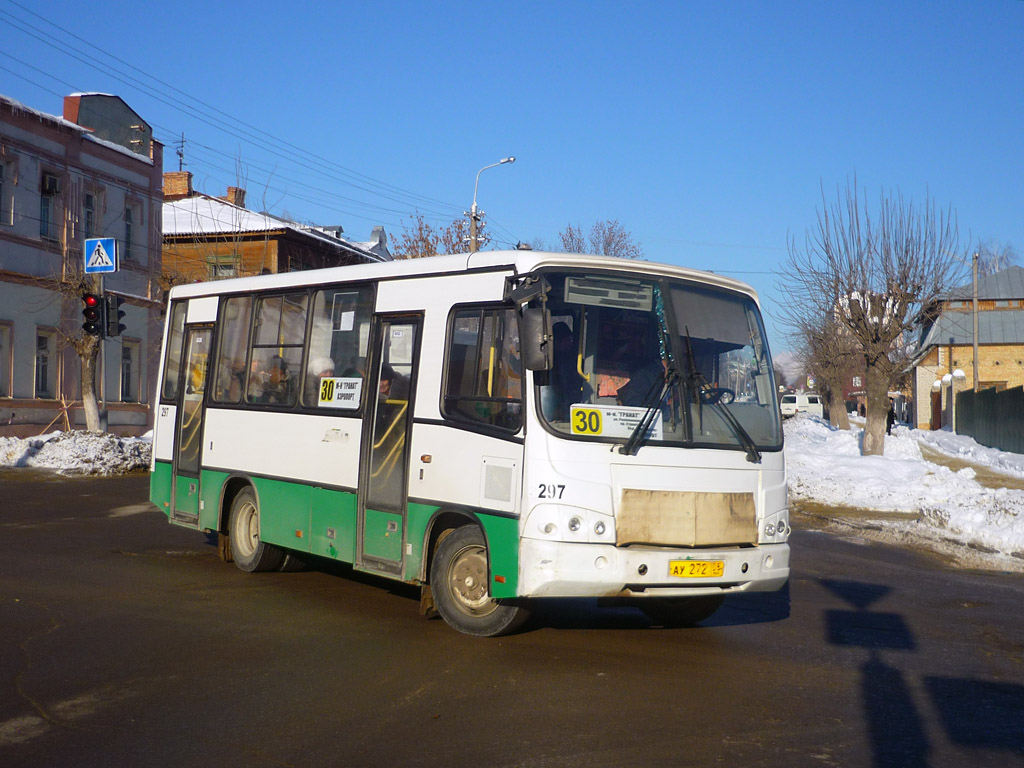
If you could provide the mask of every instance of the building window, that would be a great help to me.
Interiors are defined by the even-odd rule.
[[[0,397],[12,397],[11,380],[12,361],[11,332],[11,325],[7,323],[0,323]]]
[[[84,237],[91,238],[95,236],[96,232],[96,217],[95,196],[91,193],[86,193],[84,197],[83,214]]]
[[[133,251],[133,210],[131,206],[126,206],[124,214],[124,253],[123,255],[126,260],[131,260],[134,258]]]
[[[55,239],[54,230],[54,195],[43,192],[40,197],[40,213],[39,217],[40,231],[40,237],[48,239]]]
[[[56,399],[56,372],[57,367],[56,348],[56,335],[54,331],[38,329],[36,335],[35,378],[34,397],[45,399]]]
[[[234,277],[238,276],[238,263],[239,259],[237,254],[231,254],[208,257],[209,279],[218,279]]]
[[[139,361],[140,345],[138,341],[125,339],[122,343],[121,372],[121,394],[120,398],[122,402],[140,402],[140,366]]]

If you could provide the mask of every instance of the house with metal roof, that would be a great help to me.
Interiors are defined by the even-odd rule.
[[[917,427],[936,429],[950,423],[952,392],[974,387],[974,368],[975,320],[973,283],[953,289],[942,302],[934,319],[922,326],[912,372],[912,396]],[[1024,268],[1014,266],[979,279],[977,289],[978,389],[995,388],[999,390],[1024,385]]]
[[[166,288],[174,284],[224,278],[388,261],[392,258],[387,246],[387,237],[382,227],[375,227],[368,243],[346,239],[340,226],[326,227],[304,226],[266,213],[249,210],[245,206],[246,190],[230,186],[223,198],[197,192],[192,188],[192,174],[187,171],[164,173],[163,238],[163,278]]]

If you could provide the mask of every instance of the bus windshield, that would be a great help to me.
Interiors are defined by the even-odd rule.
[[[644,444],[669,444],[753,451],[757,449],[778,450],[781,446],[781,429],[772,365],[758,308],[750,296],[729,290],[680,280],[642,280],[584,274],[548,273],[547,306],[551,313],[554,350],[554,368],[537,374],[540,413],[545,423],[555,432],[581,439],[620,442],[639,437]],[[645,416],[647,423],[641,436],[635,433]]]

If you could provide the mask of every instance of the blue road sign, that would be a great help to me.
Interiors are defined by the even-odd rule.
[[[116,238],[90,238],[85,240],[84,251],[84,270],[86,274],[114,273],[118,270],[116,244]]]

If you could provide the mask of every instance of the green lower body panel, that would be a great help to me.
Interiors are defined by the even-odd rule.
[[[261,512],[261,536],[267,543],[349,563],[355,562],[357,533],[357,498],[355,493],[266,478],[252,478],[247,481],[255,488]],[[408,582],[419,581],[424,564],[426,533],[431,520],[441,507],[437,505],[410,503],[405,516],[367,510],[363,544],[372,543],[366,554],[402,564],[402,579]],[[511,598],[517,595],[519,536],[518,519],[477,513],[488,544],[491,576],[490,593],[495,598]],[[230,474],[203,469],[195,497],[200,530],[222,530],[220,505]],[[170,517],[173,479],[171,462],[157,461],[150,478],[150,500]],[[195,478],[177,478],[183,484],[179,495],[198,482]],[[225,523],[230,510],[224,510]]]
[[[226,472],[202,470],[200,476],[200,492],[201,500],[199,529],[215,531],[222,530],[220,511],[220,507],[224,486],[229,476]],[[227,514],[230,510],[225,510],[225,521]]]
[[[151,502],[166,515],[169,517],[171,512],[171,505],[173,474],[171,462],[163,461],[156,461],[150,476],[150,492],[149,497]]]
[[[256,491],[260,512],[260,536],[263,541],[283,547],[307,552],[310,551],[312,503],[312,486],[277,480],[262,478],[253,478],[253,485]]]
[[[350,563],[355,561],[356,526],[356,497],[353,493],[314,487],[311,491],[312,514],[310,548],[310,553]]]
[[[490,573],[490,595],[496,598],[511,598],[517,595],[518,580],[519,526],[518,519],[494,516],[481,513],[479,518],[483,526],[488,546]]]
[[[420,579],[420,575],[424,562],[427,526],[439,507],[435,505],[428,505],[413,503],[408,503],[406,527],[407,529],[406,540],[411,546],[411,551],[407,551],[403,569],[403,577],[405,581],[415,581]]]

